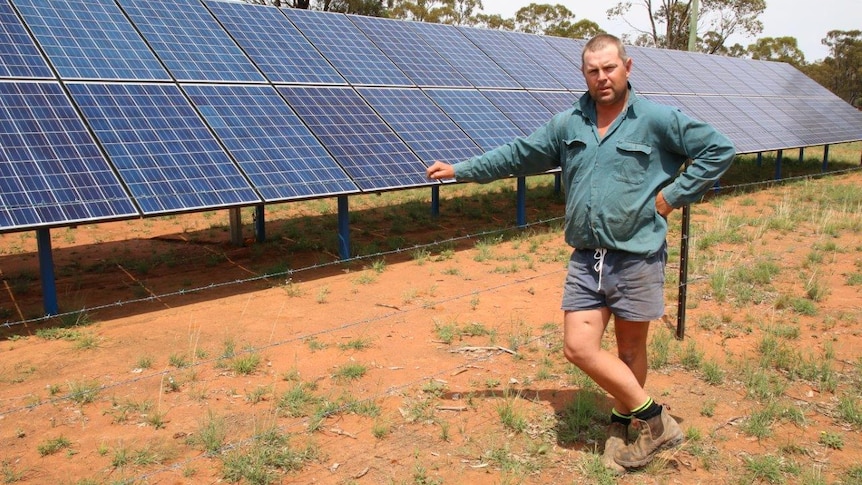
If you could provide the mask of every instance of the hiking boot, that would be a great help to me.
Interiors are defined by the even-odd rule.
[[[642,467],[649,463],[659,451],[679,445],[683,440],[683,434],[678,424],[663,407],[660,414],[647,420],[633,419],[631,424],[641,430],[635,442],[620,449],[615,453],[614,458],[616,463],[628,469]]]
[[[627,443],[628,427],[621,423],[613,422],[608,427],[608,437],[605,443],[601,461],[604,467],[616,475],[620,475],[625,473],[625,468],[615,462],[614,456],[617,451],[625,447]]]

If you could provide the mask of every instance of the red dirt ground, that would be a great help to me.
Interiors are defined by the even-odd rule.
[[[595,397],[603,413],[608,404],[603,395],[574,377],[560,350],[560,293],[568,251],[558,230],[539,226],[522,235],[511,233],[494,245],[477,244],[475,237],[429,248],[425,260],[413,251],[318,267],[268,279],[252,279],[260,274],[332,261],[331,249],[286,253],[301,243],[296,236],[273,235],[278,242],[234,247],[209,213],[52,231],[61,309],[92,308],[77,322],[78,339],[47,339],[34,334],[57,321],[16,324],[0,343],[0,459],[5,483],[225,483],[223,461],[193,444],[208,423],[225,423],[224,454],[249,447],[253,436],[275,425],[289,436],[292,449],[311,445],[318,453],[297,471],[279,471],[279,483],[401,483],[494,484],[597,483],[600,478],[590,469],[601,446],[602,422],[590,423],[565,440],[562,416],[573,401]],[[747,239],[692,252],[686,340],[667,339],[668,364],[650,373],[647,391],[666,404],[688,434],[686,443],[645,470],[623,476],[617,483],[768,483],[772,476],[750,464],[755,457],[772,457],[778,478],[786,483],[848,483],[862,461],[860,429],[839,418],[841,396],[860,396],[862,295],[859,284],[848,284],[848,275],[862,272],[862,239],[858,231],[844,230],[835,237],[823,233],[826,218],[860,218],[859,206],[847,213],[820,212],[791,228],[734,227]],[[771,435],[757,439],[745,431],[745,422],[766,403],[746,393],[744,368],[757,368],[767,328],[794,328],[799,334],[786,339],[798,358],[817,360],[830,351],[838,388],[829,390],[817,382],[792,378],[776,402],[801,414],[781,413],[770,424]],[[40,312],[35,245],[31,234],[0,235],[3,321],[27,320]],[[724,197],[692,209],[695,239],[736,217],[751,221],[776,213],[800,185]],[[767,290],[769,301],[739,305],[715,298],[709,283],[719,264],[734,268],[751,265],[767,254],[782,270]],[[321,423],[306,415],[291,417],[279,405],[299,380],[336,407]],[[408,244],[478,232],[463,215],[448,215],[444,212],[427,232],[398,233]],[[775,293],[801,298],[814,271],[828,290],[812,316],[773,305]],[[676,316],[677,235],[672,235],[666,322],[654,322],[652,334],[668,336]],[[354,220],[355,244],[380,250],[391,235],[370,217]],[[684,360],[690,344],[727,372],[721,385],[711,385]],[[241,374],[223,356],[229,348],[238,356],[258,355],[261,362],[251,374]],[[490,331],[489,335],[463,335],[447,343],[440,329],[470,326]],[[333,216],[277,216],[289,224],[331,225]],[[808,182],[813,191],[827,182],[862,186],[862,173]],[[526,419],[524,428],[506,427],[501,416],[508,410]],[[344,402],[376,403],[378,413],[353,412]],[[364,366],[365,374],[353,380],[338,376],[350,364]],[[828,242],[833,247],[813,267],[809,253]],[[74,397],[76,388],[96,389],[90,403]],[[235,280],[249,280],[176,295],[172,293]],[[46,444],[65,440],[67,447],[45,454]],[[510,207],[499,209],[500,226],[506,225]],[[112,307],[115,301],[143,300]]]

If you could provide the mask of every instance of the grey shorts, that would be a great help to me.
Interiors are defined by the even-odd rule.
[[[667,259],[667,249],[664,245],[661,250],[651,256],[646,256],[619,251],[607,250],[601,255],[601,250],[585,249],[573,251],[568,266],[568,272],[564,285],[562,309],[566,311],[591,310],[607,307],[617,317],[632,321],[648,321],[657,319],[664,315],[665,308],[663,287],[665,280],[665,267]]]

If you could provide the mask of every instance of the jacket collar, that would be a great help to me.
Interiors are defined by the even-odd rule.
[[[583,117],[591,120],[595,120],[597,116],[595,102],[587,90],[579,99],[574,111]],[[628,93],[626,107],[627,116],[629,113],[634,114],[634,105],[637,101],[638,97],[634,89],[629,82],[627,83]]]

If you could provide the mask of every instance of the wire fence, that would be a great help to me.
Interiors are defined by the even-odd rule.
[[[163,299],[204,292],[219,288],[292,277],[307,272],[333,267],[431,248],[442,247],[461,241],[478,239],[546,225],[564,220],[563,215],[528,223],[523,226],[510,226],[478,232],[424,244],[361,255],[349,258],[315,264],[299,268],[251,276],[247,278],[243,278],[165,293],[157,294],[74,310],[57,314],[0,323],[0,329],[11,329],[29,324],[73,317],[95,311],[117,308],[134,304],[154,302]],[[857,172],[862,170],[862,166],[777,179],[715,187],[714,194],[753,190],[759,187],[768,187],[802,181]]]

